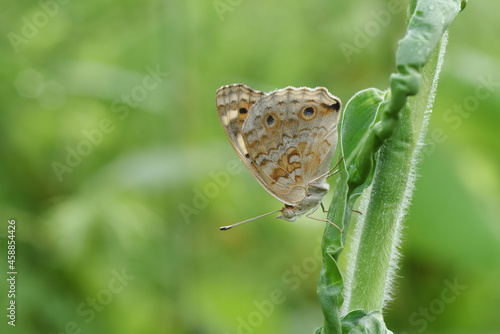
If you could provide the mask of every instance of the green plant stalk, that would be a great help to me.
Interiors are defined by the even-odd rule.
[[[323,334],[344,333],[391,333],[385,326],[381,312],[384,302],[388,298],[398,256],[397,250],[402,220],[412,194],[418,153],[423,139],[434,96],[446,39],[441,43],[440,52],[436,53],[441,38],[459,11],[464,8],[465,1],[455,0],[411,0],[410,5],[410,17],[407,34],[401,41],[396,57],[398,73],[391,75],[390,91],[384,95],[381,91],[370,89],[357,93],[347,104],[340,125],[339,142],[344,158],[339,167],[340,173],[327,218],[343,228],[344,234],[327,224],[322,243],[323,265],[318,284],[318,294],[325,318],[324,326],[314,332]],[[355,226],[354,246],[349,246],[346,253],[342,253],[355,201],[364,190],[366,213],[360,223]],[[420,95],[408,101],[409,96],[415,96],[420,91]],[[372,188],[365,191],[373,180]],[[338,259],[343,269],[339,268]]]
[[[424,132],[428,117],[423,117],[428,103],[424,103],[422,108],[410,110],[408,106],[403,108],[402,117],[400,123],[395,132],[380,149],[372,185],[362,196],[362,202],[369,204],[365,208],[361,208],[364,214],[354,224],[353,245],[341,255],[352,261],[351,266],[346,270],[350,284],[343,293],[346,298],[342,313],[358,309],[362,309],[368,312],[382,309],[389,297],[399,254],[397,249],[400,242],[402,222],[409,204],[415,180],[415,167],[418,160],[420,134]],[[423,92],[418,99],[431,100],[434,95],[428,96]],[[437,56],[435,62],[429,63],[429,67],[438,68]]]
[[[412,195],[415,179],[415,171],[419,153],[429,118],[447,38],[443,38],[439,48],[430,61],[426,53],[442,34],[442,29],[446,29],[448,25],[428,26],[429,22],[444,13],[433,9],[426,11],[435,15],[426,16],[422,14],[427,12],[421,7],[433,5],[426,1],[420,1],[410,22],[408,35],[401,41],[397,57],[399,73],[391,76],[391,86],[392,96],[390,102],[381,104],[381,128],[375,127],[376,132],[385,136],[390,123],[395,121],[396,110],[403,106],[403,111],[397,129],[382,146],[379,153],[374,177],[371,189],[366,191],[363,203],[369,203],[364,216],[358,221],[353,238],[354,244],[343,255],[350,264],[345,268],[347,284],[344,293],[345,300],[341,314],[354,310],[361,309],[367,312],[382,310],[384,305],[390,299],[393,278],[399,257],[397,249],[400,243],[401,225]],[[450,2],[442,5],[442,12],[458,14],[460,7]],[[407,97],[416,94],[422,85],[425,88],[407,104]],[[422,38],[422,31],[434,32],[426,36]],[[387,118],[384,124],[384,114],[392,116]],[[450,23],[454,16],[448,16]],[[425,75],[422,79],[420,72]]]
[[[401,42],[397,57],[399,73],[391,76],[391,100],[380,105],[381,121],[374,126],[375,130],[380,136],[389,138],[382,146],[379,153],[372,187],[365,192],[362,202],[367,203],[364,216],[360,218],[354,227],[353,245],[342,254],[341,267],[346,274],[345,279],[347,284],[344,293],[345,300],[341,314],[345,314],[354,310],[361,309],[367,312],[382,310],[385,302],[390,299],[392,283],[399,256],[397,249],[400,241],[402,221],[410,202],[415,180],[415,171],[419,153],[429,118],[447,38],[443,38],[442,42],[430,61],[426,52],[443,33],[438,29],[446,29],[448,25],[461,7],[451,2],[444,4],[441,12],[432,8],[430,12],[442,17],[443,11],[447,13],[448,24],[439,26],[429,26],[427,21],[436,19],[436,15],[425,16],[426,11],[419,7],[433,5],[426,1],[419,1],[415,14],[410,21],[409,32]],[[397,130],[388,137],[386,132],[393,127],[389,126],[396,121],[398,110],[403,107]],[[408,96],[415,95],[422,86],[420,93],[407,104]],[[423,31],[433,32],[425,37],[421,38]]]

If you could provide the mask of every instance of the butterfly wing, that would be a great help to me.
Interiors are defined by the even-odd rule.
[[[282,194],[291,190],[279,185],[272,187],[273,181],[259,170],[251,157],[256,154],[248,151],[247,143],[243,137],[242,128],[247,118],[255,118],[260,111],[259,108],[252,108],[255,103],[267,94],[253,89],[243,84],[234,84],[224,86],[218,89],[216,96],[216,105],[218,114],[222,125],[231,144],[242,161],[254,177],[268,192],[279,200],[287,204],[293,203],[284,200]]]
[[[231,144],[242,161],[252,174],[263,187],[270,192],[266,184],[256,172],[248,157],[248,151],[242,136],[242,127],[250,112],[251,108],[257,100],[266,95],[265,93],[253,89],[243,84],[234,84],[224,86],[218,89],[216,96],[216,102],[217,112],[222,125]]]
[[[340,108],[340,100],[332,95],[324,88],[311,89],[290,87],[267,94],[253,89],[243,84],[222,86],[217,92],[216,102],[218,115],[229,140],[240,158],[259,183],[272,195],[286,204],[294,205],[304,198],[308,185],[319,176],[327,172],[334,152],[337,140],[337,126]],[[320,178],[313,183],[325,182]]]
[[[224,86],[218,89],[216,96],[216,105],[218,114],[223,127],[231,143],[242,160],[243,160],[247,151],[243,142],[241,130],[244,122],[248,116],[250,109],[256,101],[266,94],[255,90],[243,84],[233,84]]]
[[[251,107],[247,118],[242,127],[242,138],[248,154],[247,160],[249,160],[265,189],[286,204],[293,205],[303,201],[310,183],[323,183],[324,179],[314,180],[328,171],[335,149],[337,141],[337,126],[341,107],[340,100],[332,95],[323,87],[314,89],[289,87],[261,97]]]

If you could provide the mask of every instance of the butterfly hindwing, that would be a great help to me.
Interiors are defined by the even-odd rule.
[[[295,204],[301,201],[305,195],[310,182],[322,174],[327,173],[335,148],[337,135],[336,130],[341,102],[330,94],[325,88],[310,89],[289,87],[263,96],[251,107],[248,117],[242,126],[242,136],[253,167],[270,192],[285,203]]]

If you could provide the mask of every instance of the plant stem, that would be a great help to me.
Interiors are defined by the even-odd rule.
[[[402,85],[392,83],[393,96],[385,111],[389,114],[393,106],[405,105],[405,95],[412,95],[422,86],[418,95],[410,100],[408,105],[402,109],[400,124],[395,132],[383,145],[380,150],[372,186],[363,193],[362,202],[368,203],[365,215],[360,217],[353,227],[355,232],[351,240],[352,244],[342,255],[342,262],[346,267],[344,279],[347,283],[344,292],[344,303],[340,314],[346,314],[353,310],[362,309],[368,312],[382,309],[391,296],[393,282],[399,258],[398,248],[400,243],[402,223],[411,199],[414,186],[416,165],[430,115],[438,78],[448,37],[445,35],[430,61],[424,57],[420,57],[421,61],[428,64],[421,70],[423,77],[416,82],[409,79],[405,88],[404,76],[394,75],[393,79],[402,79]],[[419,64],[414,62],[412,67],[400,66],[400,69],[419,68]],[[394,90],[400,88],[400,93],[396,99]],[[415,56],[408,58],[414,60]]]
[[[403,219],[410,202],[414,186],[416,165],[429,119],[447,39],[445,32],[459,11],[464,8],[465,0],[415,0],[410,3],[410,17],[406,36],[401,40],[396,56],[398,73],[391,75],[390,91],[384,93],[375,89],[368,89],[357,93],[347,104],[340,123],[339,142],[344,159],[339,167],[340,173],[327,217],[343,229],[343,234],[327,224],[322,243],[323,266],[318,285],[318,294],[325,318],[324,326],[315,332],[324,334],[351,333],[365,333],[382,334],[391,333],[385,326],[381,312],[385,302],[389,299],[399,257],[398,250]],[[364,213],[350,230],[349,225],[354,204],[360,194],[365,207],[361,209]],[[343,250],[348,230],[350,246]]]

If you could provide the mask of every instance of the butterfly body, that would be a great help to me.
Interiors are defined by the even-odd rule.
[[[312,89],[304,87],[300,88],[289,87],[269,93],[257,91],[243,84],[222,86],[217,92],[216,102],[218,115],[229,140],[240,158],[258,182],[272,195],[284,203],[280,218],[291,221],[296,220],[298,216],[318,207],[323,197],[330,190],[326,179],[337,142],[337,127],[341,106],[340,100],[331,94],[323,87]]]

